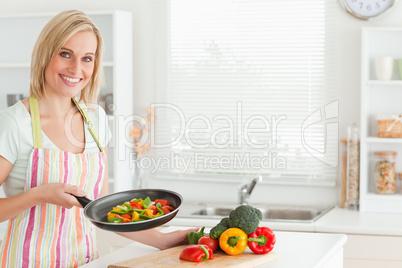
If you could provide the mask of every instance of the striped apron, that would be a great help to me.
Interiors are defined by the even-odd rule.
[[[9,220],[6,235],[0,248],[0,266],[13,268],[18,267],[77,267],[98,258],[95,228],[85,217],[82,208],[74,207],[70,209],[51,204],[41,204],[35,206]],[[100,193],[104,176],[105,154],[99,143],[97,135],[85,110],[73,99],[83,116],[84,120],[100,149],[100,153],[76,154],[62,151],[43,149],[42,143],[38,102],[36,98],[30,97],[31,116],[33,128],[34,149],[30,155],[24,191],[44,184],[60,182],[75,185],[86,192],[86,196],[92,200],[97,199]]]

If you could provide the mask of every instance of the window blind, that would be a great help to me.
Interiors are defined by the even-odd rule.
[[[323,0],[300,1],[296,0],[260,0],[256,1],[236,0],[172,0],[159,2],[156,38],[157,74],[157,101],[152,105],[155,110],[156,118],[151,145],[155,152],[152,161],[147,158],[147,165],[159,178],[238,179],[246,176],[261,175],[266,179],[282,183],[334,183],[336,176],[338,134],[337,129],[337,103],[336,86],[333,80],[335,69],[333,43],[330,36],[333,23],[330,6]]]

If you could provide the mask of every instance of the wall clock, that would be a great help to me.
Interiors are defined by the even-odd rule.
[[[397,0],[340,0],[343,7],[346,11],[355,17],[363,20],[367,20],[373,17],[375,17],[383,13],[392,7]]]

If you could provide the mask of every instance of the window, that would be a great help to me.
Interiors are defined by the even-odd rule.
[[[333,80],[335,68],[333,48],[334,44],[330,34],[334,22],[331,16],[331,7],[323,0],[300,1],[296,0],[170,0],[159,6],[156,54],[157,58],[157,101],[153,105],[156,114],[155,131],[151,146],[156,152],[153,170],[162,178],[174,177],[231,180],[253,175],[262,175],[264,179],[279,183],[322,184],[334,185],[336,176],[338,134],[337,129],[337,103],[336,86]]]

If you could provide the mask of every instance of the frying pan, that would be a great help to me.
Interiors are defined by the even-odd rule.
[[[136,190],[131,190],[110,194],[97,199],[93,201],[85,197],[79,197],[75,196],[83,207],[85,216],[96,226],[104,230],[116,232],[127,232],[138,231],[157,227],[171,220],[178,212],[182,204],[182,196],[172,191],[160,189],[138,189]],[[168,200],[170,204],[175,209],[168,214],[155,218],[137,222],[123,223],[111,223],[107,221],[107,213],[111,211],[113,207],[120,205],[127,201],[140,198],[144,199],[148,196],[151,200],[160,199]]]

